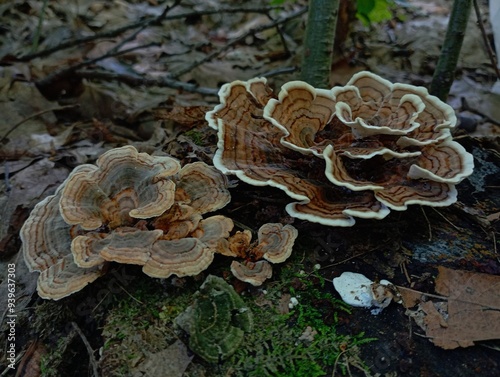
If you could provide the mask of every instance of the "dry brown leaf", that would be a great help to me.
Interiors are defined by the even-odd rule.
[[[52,194],[57,187],[68,175],[68,169],[58,166],[47,157],[38,161],[18,172],[12,177],[7,177],[4,184],[0,184],[0,202],[2,222],[0,224],[0,240],[8,234],[12,216],[13,216],[18,205],[24,208],[31,208],[38,202],[50,194]]]
[[[500,286],[500,276],[464,271],[455,270],[439,266],[439,274],[436,280],[436,292],[448,298],[447,302],[440,302],[436,299],[423,302],[419,305],[419,311],[423,311],[426,315],[424,321],[426,334],[436,346],[446,349],[473,346],[475,342],[485,340],[500,339],[500,297],[498,293]],[[404,298],[405,293],[401,292]]]
[[[159,352],[150,354],[138,367],[139,370],[145,372],[147,376],[154,377],[170,376],[171,377],[181,377],[190,363],[193,357],[188,355],[187,348],[185,344],[182,341],[178,340],[165,349]]]
[[[486,217],[488,221],[492,222],[496,221],[500,219],[500,212],[496,212],[491,214]]]
[[[423,293],[409,288],[403,287],[398,286],[397,288],[399,293],[400,294],[402,299],[402,303],[405,308],[411,308],[418,304],[421,300]]]
[[[0,154],[4,157],[11,158],[15,156],[33,156],[42,153],[50,152],[56,143],[53,136],[49,135],[48,129],[52,127],[56,122],[55,116],[50,109],[58,106],[45,99],[34,85],[26,82],[12,80],[12,81],[3,80],[0,89],[0,112],[2,116],[0,120],[0,139],[5,138],[4,142],[0,147]],[[39,116],[32,116],[38,112]]]
[[[289,294],[283,294],[280,299],[278,305],[278,310],[280,314],[287,314],[290,312],[290,308],[288,304],[290,303],[291,295]]]

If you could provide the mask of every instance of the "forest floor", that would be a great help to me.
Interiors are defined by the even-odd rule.
[[[184,1],[165,12],[167,5],[157,0],[112,2],[84,0],[71,2],[14,0],[0,4],[0,176],[0,283],[1,333],[0,376],[485,376],[500,376],[500,323],[484,313],[499,312],[500,256],[498,249],[500,222],[500,156],[499,151],[500,97],[489,91],[496,79],[473,11],[448,102],[461,120],[453,137],[475,156],[475,172],[458,186],[458,202],[446,208],[411,206],[406,212],[393,212],[383,220],[359,220],[352,228],[334,228],[291,218],[283,209],[290,199],[279,189],[249,186],[230,176],[232,202],[219,212],[254,233],[264,222],[292,223],[300,232],[290,259],[274,268],[273,277],[257,288],[242,284],[230,276],[228,258],[217,258],[208,269],[196,277],[156,279],[144,275],[138,266],[112,265],[108,274],[74,295],[58,301],[42,300],[36,293],[37,273],[30,273],[20,252],[19,230],[35,204],[52,194],[76,165],[93,162],[106,150],[129,144],[144,152],[166,152],[184,164],[200,160],[211,165],[218,137],[204,119],[204,113],[218,104],[217,89],[226,82],[264,76],[277,92],[283,83],[298,78],[306,13],[306,1],[286,1],[277,8],[262,0],[245,7],[231,0]],[[367,69],[389,80],[428,87],[439,54],[452,1],[399,1],[385,21],[364,26],[346,6],[340,13],[331,85],[344,85],[354,73]],[[192,302],[193,296],[209,274],[226,278],[253,312],[255,325],[232,356],[215,364],[206,362],[188,349],[189,337],[175,325],[175,320]],[[388,279],[402,292],[443,306],[442,317],[428,318],[418,305],[392,303],[378,315],[343,303],[331,282],[345,271],[362,273],[372,280]],[[461,338],[430,339],[425,329],[445,318],[449,323],[440,325]],[[468,301],[459,323],[451,326],[446,306]],[[15,280],[15,327],[9,326],[8,293],[11,280]],[[480,2],[484,24],[490,34],[486,2]],[[15,368],[9,368],[10,346],[14,335]],[[449,295],[437,288],[438,279],[448,287]]]

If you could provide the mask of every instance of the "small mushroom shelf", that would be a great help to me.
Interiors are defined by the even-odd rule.
[[[452,108],[427,92],[425,88],[390,82],[370,72],[361,72],[354,75],[346,86],[333,88],[329,90],[317,89],[303,82],[297,81],[286,83],[276,97],[263,78],[232,82],[224,85],[219,91],[220,103],[205,116],[211,127],[218,131],[218,148],[214,157],[214,166],[226,174],[233,174],[249,184],[260,186],[270,185],[283,190],[295,201],[286,206],[287,212],[293,217],[332,226],[353,226],[356,217],[381,219],[387,216],[391,210],[402,211],[412,204],[435,206],[448,206],[457,200],[456,185],[473,172],[473,157],[459,144],[452,139],[451,130],[455,127],[457,120]]]

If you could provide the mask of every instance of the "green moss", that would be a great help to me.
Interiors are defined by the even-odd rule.
[[[346,310],[345,304],[333,298],[330,293],[323,290],[325,281],[318,275],[314,280],[310,276],[285,273],[292,279],[298,279],[302,288],[299,292],[291,288],[291,293],[298,298],[299,304],[286,315],[279,314],[275,308],[267,306],[263,307],[251,304],[255,319],[254,331],[247,336],[244,342],[231,359],[226,363],[234,376],[263,377],[283,377],[287,376],[306,377],[317,377],[331,374],[334,369],[343,374],[347,373],[348,364],[361,369],[367,370],[359,357],[359,345],[373,340],[364,337],[362,333],[353,337],[340,334],[336,329],[337,319],[335,312]],[[276,286],[269,290],[266,297],[273,297],[282,293],[275,291]],[[303,336],[306,331],[314,331],[314,335],[308,338]],[[332,324],[325,323],[325,318],[331,318]],[[282,287],[283,280],[278,286]]]
[[[49,352],[41,357],[40,365],[41,373],[41,377],[56,377],[60,375],[59,371],[59,367],[65,362],[65,356],[64,356],[69,344],[73,341],[74,333],[71,332],[65,336],[61,335],[56,344],[49,348]]]
[[[127,292],[117,301],[112,309],[108,312],[102,333],[104,342],[103,355],[100,361],[103,375],[114,376],[128,376],[133,374],[135,370],[145,358],[147,354],[161,351],[166,348],[178,338],[173,329],[173,320],[179,312],[185,309],[192,300],[194,288],[180,289],[172,286],[166,287],[147,277],[141,277],[135,282],[133,287],[127,287]]]
[[[74,315],[65,304],[53,301],[43,301],[40,305],[36,306],[33,325],[33,329],[47,347],[48,353],[43,355],[40,362],[41,374],[44,377],[58,376],[60,366],[64,363],[65,359],[64,355],[75,334],[70,326],[70,322],[75,320]]]
[[[231,376],[266,377],[316,377],[328,375],[347,375],[354,368],[367,370],[359,355],[361,345],[372,340],[364,337],[363,333],[350,337],[337,331],[337,313],[349,310],[345,303],[332,297],[330,284],[317,272],[310,275],[297,272],[305,269],[301,262],[302,256],[298,255],[281,268],[276,268],[275,279],[265,284],[266,295],[260,289],[251,289],[243,296],[233,294],[231,300],[223,299],[219,306],[227,309],[225,322],[247,329],[243,331],[236,331],[237,346],[226,347],[213,343],[214,355],[205,356],[193,336],[184,338],[174,324],[174,319],[200,298],[205,298],[205,304],[199,304],[197,310],[191,309],[194,314],[209,318],[202,323],[214,323],[214,297],[223,298],[225,289],[234,290],[224,282],[222,290],[218,284],[207,284],[194,295],[200,284],[188,278],[186,288],[167,287],[147,278],[141,279],[133,288],[127,287],[128,293],[115,303],[113,308],[108,314],[103,333],[105,344],[102,360],[103,375],[114,376],[125,376],[133,374],[149,352],[154,353],[166,348],[180,336],[183,341],[189,344],[190,349],[208,361],[198,358],[193,359],[184,375],[189,377],[203,375],[207,377]],[[253,331],[248,331],[247,321],[240,318],[232,300],[237,301],[253,313]],[[288,293],[300,302],[288,314],[279,313],[280,302]],[[227,328],[217,329],[208,326],[212,339],[221,340],[230,333]],[[313,335],[305,339],[303,334],[311,330]]]

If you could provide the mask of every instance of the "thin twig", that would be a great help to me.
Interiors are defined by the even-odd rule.
[[[431,224],[423,207],[424,206],[420,206],[422,212],[426,221],[428,226],[428,230],[429,236],[428,241],[432,241],[432,229]]]
[[[174,73],[169,77],[176,79],[185,74],[191,71],[195,68],[207,62],[208,62],[222,53],[228,50],[233,46],[241,41],[245,40],[249,36],[260,32],[269,29],[273,28],[279,25],[299,16],[303,14],[307,11],[307,7],[304,7],[292,13],[287,16],[282,17],[274,21],[269,23],[252,29],[240,36],[230,41],[225,45],[217,50],[207,55],[202,59],[196,61],[190,65],[185,68]]]
[[[492,233],[494,253],[498,262],[500,263],[500,256],[498,255],[497,248],[496,238],[495,231],[492,231]]]
[[[320,268],[321,270],[339,265],[343,264],[351,260],[359,257],[372,252],[378,249],[379,248],[375,248],[361,253],[356,254],[352,256],[342,260],[342,261],[327,265]],[[312,271],[311,274],[313,273]]]
[[[75,322],[71,322],[72,325],[80,337],[86,348],[88,353],[89,359],[89,361],[92,367],[94,376],[99,377],[99,375],[97,363],[94,355],[94,351],[91,346],[86,337],[79,327]]]
[[[141,305],[145,305],[145,304],[136,298],[125,289],[121,284],[117,283],[122,290],[130,297],[135,301]]]
[[[411,284],[411,279],[409,275],[408,271],[406,267],[406,260],[400,264],[400,267],[404,274],[407,280],[408,284]]]
[[[141,25],[136,31],[129,36],[125,38],[119,43],[107,52],[97,57],[90,59],[84,61],[68,67],[63,68],[54,72],[53,72],[44,78],[36,82],[36,86],[43,87],[50,86],[52,83],[60,78],[68,76],[78,69],[115,55],[120,54],[119,49],[126,43],[132,40],[142,31],[146,28],[163,20],[168,12],[180,4],[181,0],[176,0],[172,6],[166,6],[161,15],[158,16]]]
[[[410,288],[397,285],[393,285],[399,290],[405,290],[410,291],[414,293],[418,293],[422,295],[423,296],[425,296],[438,299],[445,301],[449,301],[449,297],[432,294],[415,290]]]
[[[332,373],[332,377],[335,377],[335,375],[337,368],[340,357],[348,351],[346,350],[342,351],[341,351],[337,357],[336,357],[333,368]]]
[[[282,44],[285,51],[286,56],[290,56],[290,50],[287,43],[284,35],[281,29],[280,25],[276,25],[276,30],[280,38]],[[274,21],[277,20],[268,13],[266,15],[269,19],[270,21]]]
[[[458,231],[462,231],[462,229],[454,224],[445,216],[440,212],[434,208],[433,207],[429,207],[434,211],[440,216],[454,228]]]
[[[257,74],[256,77],[272,77],[284,74],[287,74],[295,72],[298,70],[298,66],[292,66],[288,67],[284,67],[278,68],[261,73]]]
[[[74,107],[78,107],[80,105],[74,104],[72,105],[68,105],[47,109],[43,110],[33,114],[24,119],[13,126],[11,128],[0,140],[0,144],[2,144],[7,137],[11,133],[20,126],[24,123],[31,119],[39,116],[52,111],[56,111]]]
[[[135,46],[127,49],[121,50],[114,48],[102,55],[91,59],[86,60],[69,68],[70,72],[93,64],[97,62],[111,57],[115,57],[129,53],[136,50],[143,49],[154,46],[158,46],[157,42],[153,42],[143,45]],[[45,80],[52,80],[48,77],[41,80],[38,84],[43,86]],[[61,76],[61,73],[57,74]]]
[[[481,16],[480,10],[478,5],[477,0],[473,0],[473,3],[477,19],[478,25],[480,29],[483,39],[485,45],[491,62],[496,74],[498,79],[500,80],[500,71],[497,64],[498,64],[497,60],[488,39],[484,26]]]
[[[182,82],[177,80],[171,79],[170,77],[154,78],[150,78],[139,76],[135,76],[104,71],[94,70],[77,70],[74,74],[79,77],[90,79],[113,80],[119,81],[131,86],[145,86],[150,87],[152,86],[165,87],[197,93],[208,96],[218,96],[218,89],[213,88],[201,87],[194,84]]]
[[[142,27],[147,24],[151,25],[159,22],[164,21],[207,15],[227,13],[267,13],[272,10],[281,9],[279,6],[271,6],[267,7],[247,7],[225,8],[187,12],[180,13],[175,15],[166,16],[161,19],[161,15],[143,20],[111,30],[80,38],[64,42],[56,46],[34,53],[32,53],[16,58],[20,61],[28,61],[40,57],[47,56],[55,52],[59,51],[99,39],[107,39],[115,37],[129,30]]]
[[[92,313],[94,313],[104,300],[109,296],[110,292],[111,291],[107,291],[103,298],[98,302],[92,310]]]

